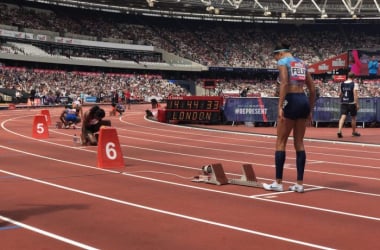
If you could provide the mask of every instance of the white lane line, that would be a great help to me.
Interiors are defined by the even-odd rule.
[[[191,154],[175,152],[171,151],[167,151],[154,148],[149,148],[129,145],[121,144],[122,147],[125,147],[132,148],[140,150],[157,152],[161,153],[177,155],[186,156],[194,158],[198,158],[228,162],[238,163],[240,164],[249,163],[257,166],[270,167],[274,167],[273,164],[264,164],[256,162],[250,162],[238,160],[232,160],[224,158],[218,157],[210,157],[208,156]],[[312,173],[316,173],[330,175],[341,176],[355,178],[370,180],[380,181],[380,178],[363,176],[344,174],[335,172],[331,172],[321,171],[311,169],[307,169],[308,172]],[[289,169],[293,171],[297,171],[294,167],[294,165],[288,164],[286,164],[284,168],[285,169]],[[379,169],[378,167],[364,166],[355,165],[355,167],[371,168]],[[350,165],[346,163],[345,163],[345,165]],[[312,163],[312,161],[309,162]]]
[[[236,226],[226,224],[214,221],[202,219],[195,217],[177,213],[172,212],[138,204],[125,201],[113,198],[76,189],[60,185],[37,179],[2,170],[0,172],[1,172],[18,177],[24,179],[42,184],[65,190],[72,192],[78,193],[92,197],[101,199],[133,207],[150,211],[193,221],[216,226],[242,232],[283,241],[304,246],[311,247],[318,249],[334,249],[329,247],[306,242],[284,237],[248,229]],[[40,230],[41,231],[32,230],[34,231],[66,242],[69,240],[65,238],[60,238],[52,234],[51,235],[47,232]],[[34,228],[32,228],[26,225],[24,225],[26,229],[30,230]],[[15,225],[24,226],[20,222],[13,221],[19,223]]]
[[[27,136],[17,133],[8,129],[4,126],[6,122],[17,118],[13,118],[5,121],[1,124],[4,130],[8,131],[10,133],[26,138],[46,143],[50,143],[61,146],[66,147],[71,147],[55,143],[51,141],[40,140]],[[352,164],[345,162],[344,165],[360,168],[380,169],[378,167],[362,165],[360,164]],[[131,138],[140,140],[149,141],[157,143],[165,143],[160,141],[149,139],[144,139],[137,137],[119,135],[119,137]],[[337,173],[312,170],[307,170],[310,172],[322,173],[321,174],[327,173],[331,175],[335,175],[346,176],[356,178],[351,175],[346,175]],[[179,144],[179,146],[197,148],[211,150],[224,151],[221,149],[217,149],[206,147],[193,146],[187,145],[183,145]],[[272,157],[271,155],[263,154],[258,154],[249,152],[243,154],[256,155],[266,157]],[[325,164],[337,164],[341,165],[343,162],[330,162],[324,161]],[[272,165],[261,164],[256,162],[255,165],[268,166],[272,167]],[[139,149],[146,150],[158,150],[156,149],[144,148],[142,147]],[[309,160],[308,163],[316,163],[319,161]],[[57,131],[53,131],[56,133],[67,135],[67,134]],[[191,155],[187,155],[194,157],[201,157],[203,156]],[[357,177],[360,178],[365,178],[372,179],[371,177]],[[166,143],[164,144],[175,145],[175,143]],[[129,145],[121,145],[128,147],[134,147]],[[160,151],[165,152],[174,154],[174,152]],[[230,151],[229,152],[239,153],[241,152]],[[361,157],[367,160],[369,157]],[[241,161],[230,161],[235,162],[241,163]],[[294,159],[296,158],[288,157],[290,159]],[[380,160],[378,157],[374,160]],[[231,142],[227,144],[232,145]],[[121,127],[120,130],[124,130]],[[268,149],[264,147],[260,148]],[[376,177],[374,180],[378,180]],[[138,146],[134,148],[139,148]],[[202,158],[207,158],[206,156]],[[207,142],[209,141],[204,141]]]
[[[233,193],[225,192],[209,189],[202,189],[212,192],[216,192],[234,196],[246,197],[247,198],[253,198],[264,201],[273,202],[280,204],[292,206],[296,207],[300,207],[309,209],[314,210],[327,212],[359,218],[367,219],[376,221],[380,221],[380,218],[351,213],[344,212],[335,210],[326,209],[318,207],[304,205],[286,202],[274,200],[263,199],[258,196],[250,196],[237,194]],[[15,151],[29,155],[50,160],[66,163],[83,167],[92,168],[101,171],[116,173],[121,173],[113,170],[106,169],[102,169],[95,167],[77,163],[53,158],[39,155],[7,147],[0,145],[0,148],[4,148],[10,150]],[[151,178],[136,175],[132,174],[124,173],[123,174],[147,180],[163,183],[184,187],[188,188],[199,189],[199,188],[189,185],[182,184]],[[380,195],[370,193],[366,195],[380,197]],[[366,193],[351,191],[351,193],[362,194],[366,194]],[[340,191],[344,191],[346,190],[333,189],[325,187],[328,189]],[[150,162],[160,164],[164,164],[164,163],[152,161],[148,161]],[[0,170],[0,172],[4,172],[4,170]],[[315,187],[318,188],[324,188],[322,187]]]
[[[4,130],[16,135],[33,140],[56,145],[69,148],[74,148],[79,149],[84,151],[96,153],[97,152],[86,149],[86,147],[74,147],[60,144],[49,141],[37,139],[24,135],[18,133],[10,130],[5,127],[5,122],[13,120],[17,118],[13,117],[13,118],[6,120],[1,123],[1,126]],[[380,180],[380,178],[369,177],[363,176],[357,176],[338,173],[332,172],[320,171],[316,170],[308,169],[308,172],[312,172],[314,173],[332,175],[348,177],[354,178],[374,180]],[[164,163],[160,162],[156,162],[143,159],[136,158],[130,157],[125,157],[123,158],[130,159],[140,161],[149,162],[153,162],[158,164],[165,165]],[[171,152],[154,149],[148,148],[141,148],[139,149],[146,150],[157,151],[161,153],[168,153],[175,154],[175,152]],[[251,164],[259,165],[265,167],[273,167],[273,165],[264,164],[258,163],[253,163]],[[246,163],[248,162],[236,161],[231,160],[223,159],[228,162],[241,163]],[[372,168],[371,166],[362,166],[354,165],[355,167],[359,167]],[[138,148],[140,147],[136,147],[128,145],[122,145],[121,146]],[[205,158],[212,159],[216,159],[220,160],[220,158],[202,157]],[[195,157],[199,157],[201,156],[193,155],[189,155],[188,156]],[[168,164],[166,165],[176,166],[178,166],[174,164]],[[293,168],[287,168],[293,171],[296,170]],[[57,133],[64,134],[66,133],[58,132]],[[186,168],[191,168],[189,167],[183,167]],[[334,189],[337,190],[339,189]]]
[[[91,246],[78,242],[56,234],[42,230],[38,228],[16,221],[4,216],[0,215],[0,220],[7,221],[5,222],[11,223],[20,227],[34,232],[51,238],[61,241],[80,248],[90,250],[96,250],[99,248],[95,248]]]
[[[52,142],[44,140],[36,139],[32,137],[21,134],[10,130],[5,127],[6,122],[17,119],[17,117],[13,117],[2,122],[1,127],[6,131],[12,134],[32,140],[55,145],[63,147],[80,149],[81,150],[89,152],[96,153],[96,151],[86,149],[86,147],[75,147]],[[308,168],[308,172],[312,172],[322,174],[342,176],[354,178],[365,179],[380,180],[379,178],[351,175],[344,174],[331,172],[320,171],[309,169]],[[176,164],[172,164],[143,159],[139,158],[129,157],[124,157],[125,159],[129,159],[139,161],[152,163],[162,165],[169,166],[173,166],[188,169],[195,169],[192,167],[184,166]],[[334,188],[328,187],[324,187],[332,190],[360,194],[380,197],[380,194],[369,193],[343,189]],[[254,164],[266,167],[273,167],[273,165],[257,163],[252,163]],[[236,161],[230,160],[226,160],[224,161],[239,163],[248,163],[246,162]],[[156,150],[158,149],[145,148],[141,149],[148,150]],[[67,161],[56,159],[58,161],[65,162]],[[128,147],[134,147],[127,145],[121,145]],[[18,151],[23,153],[28,154],[28,153],[22,151]],[[293,168],[287,168],[291,170],[296,170]],[[172,126],[171,124],[167,124],[167,126]],[[162,153],[167,151],[158,151]],[[56,132],[59,133],[64,134],[66,133]],[[195,155],[188,155],[193,157]],[[82,164],[76,164],[79,166]],[[175,153],[173,152],[167,152],[170,153]],[[366,167],[371,167],[369,166],[363,166]],[[48,158],[50,157],[45,157]],[[206,158],[208,157],[203,157]],[[70,163],[73,164],[75,163]]]

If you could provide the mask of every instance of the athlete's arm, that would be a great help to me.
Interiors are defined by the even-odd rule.
[[[355,84],[354,91],[354,102],[356,106],[356,108],[358,111],[360,107],[359,106],[359,86],[356,82]]]
[[[307,87],[309,91],[309,96],[310,112],[312,112],[315,104],[316,92],[315,85],[313,80],[309,72],[307,72],[306,77],[306,82],[305,82]]]
[[[279,65],[278,67],[279,71],[280,87],[279,94],[278,113],[279,118],[283,119],[283,107],[285,99],[285,95],[286,97],[289,82],[288,81],[288,73],[286,65]]]

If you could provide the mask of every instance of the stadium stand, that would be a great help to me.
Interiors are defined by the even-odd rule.
[[[353,48],[367,48],[380,47],[380,36],[376,23],[351,22],[302,24],[238,23],[184,20],[114,14],[84,10],[53,6],[37,5],[25,2],[21,5],[0,1],[1,62],[10,68],[3,68],[0,85],[7,88],[19,88],[28,93],[32,86],[37,86],[42,97],[59,90],[62,94],[71,95],[89,94],[98,95],[106,88],[116,91],[132,85],[137,99],[145,99],[146,95],[150,96],[187,95],[196,93],[180,86],[172,89],[170,79],[189,79],[200,86],[202,77],[212,77],[219,80],[216,89],[206,93],[212,95],[236,95],[242,88],[249,86],[251,96],[276,96],[275,74],[268,70],[276,69],[276,63],[272,56],[274,41],[286,38],[297,48],[292,54],[302,57],[307,63],[315,63]],[[85,71],[94,66],[99,66],[95,72],[110,72],[117,69],[130,69],[123,74],[130,74],[134,72],[140,76],[116,78],[94,73],[89,79],[72,72],[75,68],[67,65],[90,66],[79,70]],[[337,85],[325,76],[318,76],[315,80],[322,96],[337,97]],[[379,78],[368,81],[363,79],[360,95],[366,97],[379,96]],[[90,41],[103,44],[109,42],[122,46],[138,46],[154,49],[148,52],[140,49],[120,49],[92,46]],[[31,34],[35,39],[31,40],[26,37],[12,37],[4,35],[8,32],[18,32],[22,34]],[[90,80],[97,83],[96,89],[88,89],[84,84]],[[161,80],[140,77],[144,74],[148,76],[158,74]],[[204,72],[207,67],[221,69],[227,72],[216,71]],[[85,44],[70,44],[73,38]],[[44,75],[35,71],[43,68],[47,70]],[[11,60],[9,54],[18,55],[17,60]],[[46,56],[50,60],[35,59]],[[241,69],[235,74],[228,72]],[[255,73],[263,68],[263,73]],[[106,97],[112,93],[103,93]],[[55,76],[59,80],[52,81]],[[27,56],[34,58],[26,60]]]

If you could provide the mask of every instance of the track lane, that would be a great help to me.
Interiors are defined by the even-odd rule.
[[[296,214],[301,212],[307,214],[310,212],[310,224],[313,217],[315,220],[318,216],[315,215],[321,213],[322,218],[329,221],[333,221],[333,218],[342,216],[343,219],[339,219],[341,221],[337,223],[337,227],[333,227],[332,231],[338,228],[338,226],[343,226],[344,222],[348,227],[354,227],[355,224],[362,224],[365,229],[367,225],[371,229],[371,223],[363,222],[359,215],[356,219],[351,219],[352,223],[347,222],[344,218],[347,218],[351,216],[343,215],[337,216],[326,211],[323,212],[305,207],[299,207],[290,209],[295,211],[289,212],[287,207],[291,206],[285,203],[281,203],[282,199],[285,201],[288,201],[288,199],[297,198],[290,203],[305,205],[308,204],[308,199],[303,199],[297,194],[285,193],[278,195],[278,198],[268,200],[269,194],[258,189],[246,188],[246,187],[229,186],[231,185],[221,186],[222,187],[193,183],[191,183],[188,179],[179,178],[173,175],[163,174],[162,173],[140,172],[137,171],[150,171],[151,169],[164,170],[161,172],[172,173],[177,175],[189,176],[189,173],[195,172],[198,173],[199,165],[192,166],[193,157],[181,156],[180,162],[178,155],[177,158],[169,155],[173,154],[160,152],[163,156],[157,156],[150,159],[151,161],[138,160],[143,158],[150,157],[153,147],[151,146],[157,144],[150,142],[146,138],[143,138],[142,133],[139,134],[146,142],[145,150],[143,149],[133,152],[129,146],[123,147],[123,152],[125,152],[126,162],[126,172],[130,171],[132,173],[127,175],[128,182],[126,183],[126,176],[117,176],[121,178],[120,184],[115,186],[115,180],[112,174],[102,176],[94,174],[84,177],[78,173],[83,171],[78,171],[78,169],[83,169],[83,166],[79,166],[89,164],[90,168],[87,169],[90,172],[92,171],[98,172],[99,169],[91,169],[94,166],[94,155],[93,149],[76,149],[70,146],[70,141],[67,138],[71,138],[70,135],[65,135],[68,131],[64,130],[59,131],[59,133],[64,133],[61,142],[58,142],[60,139],[57,139],[58,137],[50,138],[47,140],[64,146],[57,145],[57,149],[52,150],[54,144],[51,144],[46,147],[42,146],[45,142],[39,144],[27,147],[27,150],[36,150],[36,154],[39,152],[35,148],[42,148],[43,152],[58,159],[69,159],[70,161],[78,162],[78,158],[91,158],[85,159],[85,164],[82,163],[69,165],[75,165],[71,167],[67,167],[67,163],[60,163],[55,166],[57,168],[53,170],[51,166],[48,168],[49,163],[45,163],[47,169],[45,170],[41,167],[40,174],[45,174],[50,172],[50,174],[55,183],[56,180],[63,185],[73,182],[76,188],[94,188],[94,193],[101,193],[117,195],[119,193],[115,191],[110,191],[113,185],[114,189],[119,190],[120,189],[130,190],[131,187],[125,185],[132,184],[130,182],[135,183],[131,186],[135,188],[133,190],[136,195],[133,199],[136,199],[136,202],[140,201],[141,195],[138,195],[140,191],[142,194],[149,194],[145,202],[151,203],[152,207],[161,207],[171,211],[172,210],[186,212],[186,208],[193,207],[197,208],[190,211],[201,217],[201,213],[205,213],[205,206],[212,211],[218,211],[218,215],[208,214],[206,216],[215,216],[222,221],[232,221],[230,223],[235,223],[240,225],[247,225],[256,229],[257,226],[259,230],[257,232],[273,231],[270,221],[281,218],[284,215],[278,214],[279,217],[272,215],[277,213],[280,205],[281,208],[288,212],[291,216],[289,216],[289,220],[284,221],[284,226],[274,230],[280,234],[280,237],[285,236],[289,238],[294,233],[288,233],[285,228],[285,223],[289,225],[297,225],[290,220],[296,218]],[[229,167],[227,163],[232,161],[236,161],[237,156],[241,154],[227,154],[223,150],[220,150],[222,157],[226,158],[224,163],[226,163],[227,170],[233,172],[233,174],[240,174],[239,163]],[[311,242],[318,242],[318,244],[332,240],[324,234],[323,229],[320,229],[320,236],[315,236],[315,239],[310,236],[301,235],[301,238],[306,238],[311,240]],[[188,132],[189,129],[185,129],[186,133],[182,133],[183,128],[170,129],[171,132],[179,131],[175,136],[185,136],[186,139],[188,135],[190,138],[196,138],[200,136],[199,132],[191,135]],[[315,198],[316,201],[323,200],[326,197],[324,193],[326,190],[307,193],[309,200],[314,200],[309,198],[319,195]],[[307,173],[307,180],[312,182],[321,182],[321,184],[329,182],[326,182],[313,172]],[[140,147],[144,144],[138,138],[135,138],[132,141],[130,137],[126,141],[123,139],[122,144],[129,145],[133,144],[135,148],[137,144]],[[122,130],[124,134],[124,129],[130,132],[131,134],[136,133],[137,130],[130,129],[131,126],[126,125],[120,121],[120,130],[118,129],[118,132]],[[256,225],[253,226],[251,219],[252,214],[244,210],[255,211],[256,214],[266,215],[265,214],[271,214],[258,219],[257,216],[252,218],[259,226]],[[183,151],[179,146],[170,141],[171,144],[165,146],[168,151]],[[330,210],[329,205],[332,207],[337,206],[338,209],[341,205],[348,205],[343,202],[340,204],[337,202],[332,204],[317,204]],[[261,174],[265,168],[268,171],[265,172],[269,177],[273,175],[273,167],[269,166],[263,167],[259,169]],[[359,197],[357,201],[366,206],[366,194],[355,194]],[[212,137],[214,142],[213,145],[217,144],[216,137],[214,132],[209,133],[210,136],[207,136],[207,131],[204,131],[200,134],[206,137]],[[351,234],[357,234],[357,237],[366,238],[365,235],[360,234],[355,229],[345,230],[350,236]],[[190,193],[191,195],[187,197],[188,201],[184,202],[181,198],[178,197],[178,193]],[[10,140],[7,146],[20,147],[21,149],[22,143],[16,143],[16,139],[14,141]],[[272,159],[270,159],[271,146],[268,146],[268,159],[265,158],[259,161],[268,161],[268,164]],[[202,141],[197,144],[201,145],[202,147],[210,147],[211,143]],[[251,203],[252,195],[264,195],[263,199],[258,196],[255,199],[254,205]],[[231,213],[238,213],[242,218],[229,218]],[[251,141],[244,142],[247,139],[240,138],[236,141],[247,143],[247,145],[255,143]],[[81,157],[71,157],[73,149],[76,150]],[[26,166],[25,169],[21,168],[20,172],[27,171],[26,173],[33,175],[31,169],[27,170]],[[338,195],[341,196],[340,191],[335,191],[328,195]],[[186,151],[186,154],[193,152],[195,155],[204,153],[202,152]],[[113,123],[115,126],[119,126],[119,120],[114,119]],[[141,118],[135,117],[139,121],[136,123],[145,124],[146,121],[141,121]],[[144,176],[151,177],[153,180],[138,178],[138,176],[144,177]],[[333,176],[333,178],[337,182],[342,178],[338,176]],[[244,195],[239,198],[239,195],[229,195],[227,192]],[[28,135],[29,131],[24,132],[24,139],[31,135]],[[226,194],[213,191],[226,190]],[[167,202],[164,204],[160,204],[159,201],[166,200]],[[294,232],[295,237],[299,239],[300,235],[297,235],[297,232]],[[7,164],[11,171],[15,167]],[[162,126],[159,126],[161,130],[161,134],[165,134],[164,130],[161,129]],[[10,165],[18,157],[16,154],[15,159],[9,162]],[[370,213],[374,213],[375,216],[380,217],[375,212],[371,210]],[[106,178],[110,180],[104,183],[101,182]],[[222,138],[222,143],[226,142],[226,137]],[[341,209],[342,212],[349,212],[350,210]],[[353,188],[348,186],[341,186],[341,188]],[[187,144],[189,146],[198,145],[193,143]],[[70,178],[70,172],[71,176],[78,176],[78,178]],[[126,119],[132,119],[132,117],[127,115]],[[220,147],[222,149],[229,145],[223,144],[223,147]],[[199,164],[207,158],[200,159]],[[201,246],[199,242],[195,243],[198,247]],[[343,246],[344,243],[337,243],[339,246]],[[124,135],[120,133],[120,138],[123,138]],[[367,239],[370,244],[372,243],[371,239]],[[21,124],[20,131],[24,131]],[[378,225],[378,222],[374,222],[373,225]],[[60,172],[62,168],[67,171]],[[38,179],[39,174],[34,173]],[[298,247],[292,246],[292,249],[296,249]],[[180,141],[185,144],[185,139]],[[331,152],[331,147],[326,152]],[[174,184],[167,183],[167,181],[173,182]],[[7,151],[8,154],[11,155],[11,151]],[[140,185],[146,181],[146,185]],[[199,187],[205,187],[205,189],[199,189]],[[267,227],[260,224],[268,224]],[[265,245],[267,240],[264,240],[263,243]],[[183,165],[184,167],[180,167],[176,165]],[[127,201],[133,198],[128,197]],[[131,179],[132,175],[137,175]],[[63,176],[68,178],[58,178]],[[280,244],[280,248],[285,246]],[[257,145],[262,146],[260,142]],[[230,148],[233,151],[233,145]],[[54,173],[57,178],[54,179]],[[189,229],[189,232],[195,229]],[[15,138],[19,136],[13,135]],[[45,159],[44,161],[52,161]],[[270,145],[273,141],[267,144]],[[130,180],[135,180],[136,183]],[[362,183],[357,186],[362,186]],[[369,206],[374,206],[368,203]],[[358,212],[354,209],[353,212]],[[325,217],[327,212],[328,217]],[[311,203],[309,205],[316,205]],[[229,207],[232,206],[231,211]],[[328,244],[324,246],[331,246]],[[254,160],[260,160],[256,158]],[[342,179],[346,179],[344,176]],[[374,181],[374,184],[378,182]],[[227,200],[222,202],[221,200]],[[196,203],[200,205],[194,205]],[[273,203],[273,205],[267,205]],[[80,182],[81,179],[83,183]],[[351,195],[346,196],[351,197]],[[96,189],[93,186],[96,186]],[[157,198],[157,201],[154,198]]]

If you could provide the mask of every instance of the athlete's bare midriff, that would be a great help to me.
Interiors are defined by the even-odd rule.
[[[304,91],[303,86],[295,85],[288,84],[287,89],[287,93],[303,93]]]

